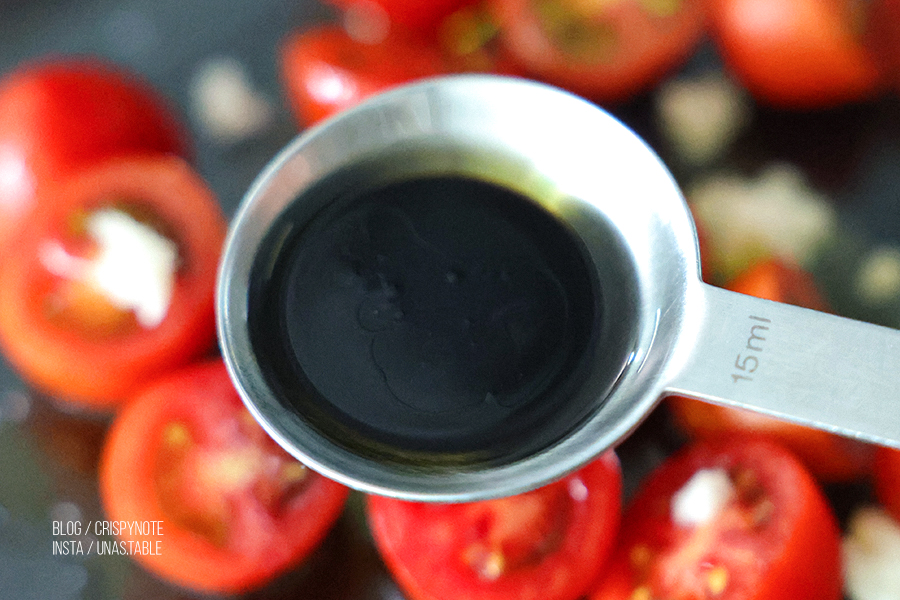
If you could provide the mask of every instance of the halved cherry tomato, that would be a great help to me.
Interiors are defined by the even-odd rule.
[[[185,128],[178,122],[166,100],[136,75],[95,58],[47,58],[24,64],[0,80],[0,247],[10,238],[33,207],[36,196],[77,171],[111,157],[138,154],[172,153],[187,157],[188,146]]]
[[[779,107],[798,108],[822,108],[865,99],[877,94],[883,87],[883,74],[874,54],[864,43],[868,7],[870,3],[853,0],[713,0],[711,25],[726,64],[747,89],[759,100]]]
[[[609,452],[586,467],[560,481],[530,492],[502,499],[460,504],[433,504],[409,502],[374,495],[368,498],[368,517],[375,541],[388,567],[403,590],[414,600],[505,600],[513,598],[551,600],[576,599],[583,595],[602,570],[613,544],[620,518],[621,472],[615,453]]]
[[[219,204],[205,182],[183,161],[171,155],[114,160],[84,171],[40,198],[38,209],[30,216],[13,252],[0,263],[0,343],[10,361],[27,381],[48,394],[96,408],[111,409],[151,379],[213,348],[215,339],[214,294],[216,271],[226,226]]]
[[[134,555],[146,568],[183,587],[226,594],[260,586],[290,567],[296,565],[317,547],[341,512],[349,490],[317,474],[288,455],[269,438],[244,407],[221,360],[191,366],[155,382],[115,417],[101,461],[100,494],[109,520],[132,522],[160,521],[163,530],[161,536],[123,529],[118,536],[126,542],[159,542],[158,551]]]
[[[615,554],[591,600],[628,600],[665,598],[671,600],[717,599],[726,600],[837,600],[841,597],[840,532],[834,515],[812,477],[792,454],[769,441],[738,437],[719,443],[699,443],[674,454],[645,480],[623,515],[623,527]]]
[[[900,522],[900,450],[883,447],[876,451],[874,466],[874,485],[878,499],[892,515],[896,519]]]
[[[383,41],[371,44],[356,41],[340,28],[327,26],[290,34],[280,47],[280,75],[294,116],[300,124],[311,125],[335,113],[355,105],[367,97],[413,80],[443,73],[446,69],[439,53],[432,47],[414,42],[398,35],[390,35]]]
[[[344,10],[350,9],[355,5],[368,3],[376,5],[384,10],[391,22],[412,30],[427,33],[437,28],[441,20],[463,6],[478,1],[475,0],[332,0],[325,1]]]
[[[864,443],[820,430],[798,425],[749,411],[711,404],[697,400],[676,396],[668,399],[667,403],[681,429],[693,438],[712,438],[729,436],[737,432],[754,433],[774,439],[796,453],[816,476],[825,481],[845,481],[859,478],[867,474],[871,466],[873,447]],[[820,310],[826,310],[826,304],[811,276],[800,268],[775,259],[769,259],[755,265],[728,285],[729,289],[746,294]]]
[[[578,0],[492,0],[491,5],[501,27],[501,39],[510,53],[528,71],[539,78],[602,102],[620,101],[648,88],[667,72],[686,60],[699,44],[705,29],[707,0],[619,0],[598,2]]]

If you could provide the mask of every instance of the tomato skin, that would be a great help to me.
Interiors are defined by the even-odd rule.
[[[619,523],[621,476],[618,460],[614,453],[609,452],[574,474],[537,490],[509,498],[462,504],[433,504],[409,502],[370,495],[367,506],[369,523],[377,546],[391,573],[407,595],[414,600],[506,600],[510,599],[573,600],[582,596],[599,574],[611,550]],[[500,562],[483,564],[499,566],[499,571],[475,571],[476,550],[498,550]]]
[[[427,32],[437,27],[440,21],[456,10],[473,3],[478,0],[363,0],[363,2],[371,2],[384,10],[391,22],[414,31]],[[329,3],[345,11],[355,4],[361,4],[360,0],[325,0]]]
[[[354,41],[339,27],[323,27],[291,33],[281,44],[279,52],[279,69],[282,82],[292,111],[299,124],[312,125],[338,112],[356,105],[367,97],[419,78],[438,75],[446,71],[443,60],[436,49],[396,35],[390,35],[382,42],[370,44]]]
[[[44,393],[91,409],[112,410],[152,379],[212,349],[215,343],[214,293],[217,265],[227,226],[218,201],[202,179],[187,163],[173,156],[149,156],[114,160],[86,170],[49,192],[29,218],[16,242],[17,251],[0,264],[0,344],[11,363],[28,382]],[[48,320],[43,298],[59,279],[43,262],[42,251],[48,244],[65,243],[73,235],[68,231],[73,215],[97,209],[120,198],[153,212],[176,234],[183,263],[176,275],[172,299],[164,319],[158,326],[96,339]]]
[[[707,0],[683,0],[673,14],[661,16],[649,13],[641,0],[622,0],[617,2],[595,3],[602,6],[599,13],[586,16],[578,16],[579,6],[592,4],[567,0],[491,0],[490,5],[500,25],[501,39],[510,55],[520,63],[524,70],[543,80],[604,103],[620,102],[648,88],[669,71],[685,61],[698,45],[704,34],[706,24]],[[544,19],[540,14],[542,6],[552,6],[572,20],[558,35],[565,42],[572,39],[570,32],[575,27],[584,32],[594,29],[607,38],[584,45],[588,48],[606,48],[600,55],[580,57],[560,44],[548,30],[547,26],[555,17]]]
[[[693,439],[710,439],[729,436],[738,432],[767,436],[792,450],[820,480],[831,482],[848,481],[863,477],[871,470],[873,447],[867,444],[820,430],[799,425],[750,411],[712,404],[674,395],[666,401],[679,427]],[[777,259],[768,259],[755,265],[727,285],[728,289],[749,295],[825,311],[827,307],[811,276],[800,268]]]
[[[872,5],[870,15],[867,41],[872,46],[888,74],[889,83],[893,86],[894,91],[900,91],[900,0],[875,0]]]
[[[826,108],[873,97],[883,89],[883,72],[874,55],[863,43],[863,33],[854,31],[854,23],[860,21],[858,12],[866,4],[847,0],[714,0],[711,21],[713,32],[727,66],[756,99],[777,107],[797,109]]]
[[[597,589],[589,596],[591,600],[622,600],[647,597],[679,600],[707,597],[725,600],[838,600],[841,596],[840,536],[836,518],[814,480],[794,456],[781,447],[765,440],[737,437],[721,442],[702,442],[685,448],[671,456],[644,481],[623,516],[623,527],[614,557]],[[699,469],[722,468],[730,472],[753,473],[762,490],[762,502],[771,502],[771,512],[761,513],[764,520],[751,525],[725,526],[721,515],[713,519],[710,528],[675,525],[670,515],[671,499]],[[724,577],[717,581],[725,587],[707,595],[680,582],[695,580],[702,583],[717,567],[724,568]],[[634,591],[644,586],[646,593]],[[755,512],[746,515],[756,519]]]
[[[877,497],[880,502],[894,518],[900,521],[900,450],[880,446],[876,452],[874,463],[874,485]]]
[[[887,74],[888,83],[892,86],[895,92],[900,91],[900,0],[873,0],[869,10],[869,21],[866,40],[876,54],[878,60]]]
[[[223,495],[229,509],[228,536],[219,545],[204,536],[183,526],[165,505],[188,500],[165,495],[159,488],[159,472],[169,466],[161,457],[165,428],[175,422],[183,424],[199,450],[189,450],[189,457],[204,452],[226,456],[232,451],[263,451],[266,461],[290,461],[299,465],[273,442],[246,412],[221,360],[192,365],[159,380],[142,392],[114,420],[101,458],[100,495],[109,521],[161,521],[162,535],[141,536],[125,530],[118,536],[121,540],[160,542],[159,553],[134,556],[145,568],[181,586],[206,592],[233,593],[258,587],[304,559],[318,546],[342,511],[348,492],[345,487],[308,470],[301,490],[276,509],[266,509],[252,491],[204,489],[200,475],[190,479],[199,481],[196,492],[202,502],[212,502]],[[242,429],[253,442],[248,446],[247,441],[234,433]],[[234,439],[241,439],[242,446],[235,446]],[[193,489],[182,490],[188,497]]]
[[[499,28],[485,1],[460,8],[442,21],[437,38],[437,44],[451,72],[472,73],[491,73],[510,76],[524,76],[525,74],[516,61],[510,57],[499,41]]]
[[[46,57],[40,60],[23,64],[0,80],[0,174],[0,248],[14,235],[21,222],[33,208],[36,196],[82,169],[110,158],[135,154],[171,153],[186,157],[190,154],[186,129],[177,119],[167,101],[136,75],[95,58],[68,58]]]

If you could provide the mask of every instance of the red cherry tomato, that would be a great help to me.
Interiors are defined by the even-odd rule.
[[[541,79],[603,102],[620,101],[648,88],[658,79],[687,59],[697,46],[704,32],[707,0],[675,0],[668,2],[645,0],[621,0],[613,2],[586,2],[578,0],[492,0],[491,4],[501,28],[501,39],[510,53],[525,69]]]
[[[135,154],[171,153],[186,156],[188,151],[185,131],[164,99],[135,75],[98,60],[89,58],[48,59],[23,65],[0,80],[0,246],[13,235],[22,219],[32,210],[36,195],[79,170],[111,157]]]
[[[38,209],[29,217],[12,253],[0,263],[0,342],[8,358],[26,380],[48,394],[96,408],[111,409],[151,379],[213,348],[215,339],[214,294],[217,263],[227,227],[218,202],[205,183],[184,161],[170,155],[114,160],[84,171],[40,198]],[[135,245],[138,231],[151,237],[155,253],[142,253],[147,245]],[[161,269],[162,280],[156,273],[160,248],[164,248],[170,269]],[[122,281],[130,281],[126,290],[120,286]]]
[[[834,106],[871,97],[882,88],[883,75],[874,55],[863,43],[867,7],[869,3],[852,0],[713,0],[712,27],[726,64],[734,74],[757,99],[776,106],[802,109]]]
[[[367,4],[373,4],[383,9],[391,22],[415,31],[428,32],[436,28],[442,20],[456,10],[478,0],[332,0],[325,1],[344,10],[351,9],[354,5]]]
[[[620,516],[621,474],[617,457],[611,451],[579,471],[557,482],[531,492],[502,499],[460,504],[433,504],[409,502],[374,496],[368,498],[369,521],[376,544],[395,579],[412,600],[507,600],[513,598],[531,598],[545,600],[577,599],[582,596],[601,571],[612,547]]]
[[[623,528],[614,557],[590,600],[628,600],[665,598],[673,600],[705,599],[738,600],[838,600],[841,596],[840,540],[837,522],[815,481],[791,453],[768,441],[736,438],[720,443],[702,443],[686,448],[671,457],[648,477],[623,515]]]
[[[667,404],[673,412],[678,425],[692,438],[712,438],[730,436],[737,432],[752,433],[767,436],[786,446],[800,457],[815,475],[824,481],[845,481],[859,478],[867,474],[871,467],[873,447],[869,445],[820,430],[798,425],[749,411],[711,404],[693,399],[675,396],[668,399]],[[788,265],[776,259],[769,259],[756,265],[728,285],[729,289],[746,294],[820,310],[826,310],[826,304],[810,275],[798,267]]]
[[[323,27],[290,34],[280,47],[280,74],[291,108],[298,122],[310,125],[347,108],[354,106],[367,97],[413,80],[443,73],[445,69],[441,56],[434,48],[416,43],[396,35],[390,35],[382,42],[370,44],[355,41],[338,27]]]
[[[900,450],[888,448],[879,448],[876,452],[874,464],[874,483],[877,497],[894,518],[900,521]]]
[[[126,543],[151,542],[151,551],[133,556],[148,569],[181,586],[215,593],[231,593],[258,587],[304,559],[319,544],[341,512],[349,490],[304,467],[275,444],[246,411],[220,360],[188,367],[154,383],[116,416],[101,459],[100,494],[109,520],[132,522],[159,521],[163,530],[161,536],[124,529],[117,536]]]

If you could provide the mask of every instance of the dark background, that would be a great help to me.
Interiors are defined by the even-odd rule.
[[[193,130],[198,169],[217,192],[229,216],[262,166],[299,131],[284,105],[277,77],[276,50],[280,39],[292,29],[335,17],[332,12],[312,0],[0,0],[0,76],[22,61],[50,53],[86,53],[104,56],[139,72],[174,102]],[[111,599],[123,598],[168,600],[197,597],[154,579],[126,558],[51,556],[52,519],[96,520],[104,518],[96,495],[96,460],[106,426],[104,418],[65,413],[46,399],[32,395],[0,360],[0,600]],[[881,243],[896,244],[900,238],[900,106],[894,97],[888,97],[869,103],[813,113],[784,112],[755,106],[752,126],[718,163],[740,172],[752,173],[771,161],[786,161],[801,167],[813,185],[831,196],[842,217],[842,242],[821,257],[814,268],[838,313],[900,327],[900,299],[874,309],[854,304],[845,283],[868,248]],[[354,496],[349,509],[322,549],[307,564],[251,598],[400,598],[365,537],[359,496]],[[188,89],[200,62],[218,56],[237,57],[248,69],[253,82],[278,110],[272,125],[259,135],[236,144],[222,144],[208,138],[191,113]],[[623,461],[632,483],[675,443],[661,417],[653,416],[623,450]],[[652,118],[652,95],[648,93],[612,110],[655,146],[685,185],[696,175],[671,158]],[[720,68],[715,51],[707,43],[684,69],[688,72]],[[866,488],[832,490],[840,510],[867,498]]]

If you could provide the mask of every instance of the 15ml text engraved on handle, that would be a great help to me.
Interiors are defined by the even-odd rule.
[[[738,353],[734,363],[735,371],[730,375],[734,383],[753,380],[753,375],[759,367],[766,337],[771,321],[766,318],[752,315],[748,318],[754,323],[751,323],[749,335],[746,342],[746,346]]]

